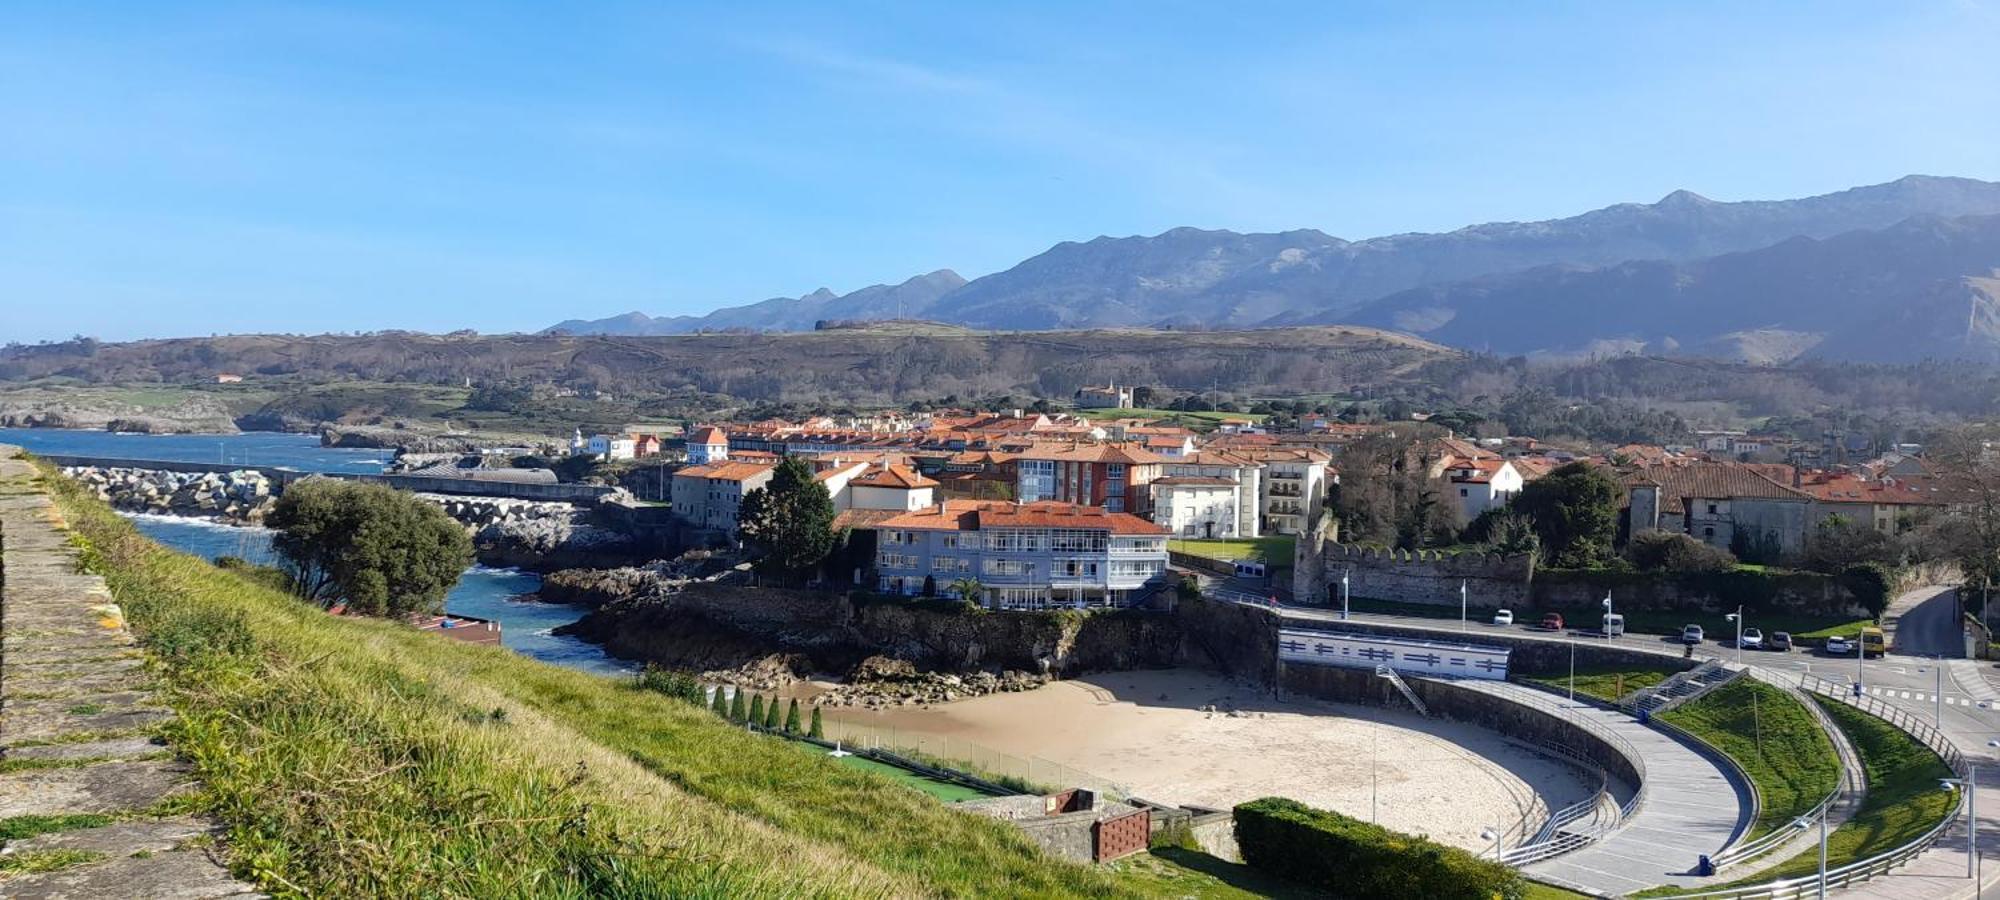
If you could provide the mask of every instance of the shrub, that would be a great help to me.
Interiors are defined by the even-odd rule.
[[[637,677],[637,687],[670,696],[698,706],[704,704],[705,692],[698,680],[691,674],[658,666],[649,663]]]
[[[1235,836],[1245,862],[1254,868],[1341,896],[1372,897],[1421,897],[1433,900],[1521,900],[1526,889],[1518,872],[1500,863],[1418,837],[1404,835],[1330,811],[1315,809],[1288,799],[1272,797],[1241,804],[1234,809]]]
[[[825,740],[821,711],[816,705],[812,710],[808,732],[809,737],[821,740]]]
[[[730,718],[730,713],[726,685],[717,685],[714,689],[710,706],[712,712],[717,716],[724,719]]]
[[[1655,531],[1637,535],[1629,541],[1625,555],[1636,567],[1644,571],[1688,572],[1720,572],[1732,570],[1738,562],[1728,551],[1710,545],[1688,535],[1668,532]]]
[[[776,731],[779,727],[781,722],[779,709],[780,705],[778,698],[773,696],[766,705],[764,718],[761,723],[767,730]]]
[[[473,559],[473,545],[464,528],[438,508],[410,494],[383,486],[311,477],[290,486],[276,504],[266,522],[277,531],[272,547],[287,562],[297,594],[324,607],[343,602],[351,613],[399,618],[414,614],[441,611],[445,595]]]
[[[1861,563],[1847,568],[1839,574],[1840,580],[1853,594],[1857,602],[1864,606],[1872,616],[1880,619],[1895,591],[1896,577],[1887,566],[1877,563]]]
[[[788,706],[783,724],[783,730],[789,734],[796,734],[800,732],[801,726],[801,719],[798,700],[793,697]]]
[[[744,691],[739,687],[732,692],[729,709],[729,719],[733,722],[742,723],[748,720],[747,702]]]
[[[753,725],[762,725],[765,717],[765,702],[762,694],[752,696],[748,710],[746,721]]]

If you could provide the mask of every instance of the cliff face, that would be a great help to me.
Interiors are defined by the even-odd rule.
[[[855,603],[842,594],[700,583],[664,596],[633,591],[619,579],[595,582],[578,573],[558,579],[557,594],[543,596],[602,604],[563,631],[603,645],[613,655],[694,670],[744,666],[776,653],[794,655],[817,671],[845,673],[869,656],[885,656],[943,672],[1015,671],[1058,676],[1094,671],[1173,666],[1184,662],[1183,629],[1179,615],[1138,611],[1007,613],[970,612],[947,603],[886,601]]]

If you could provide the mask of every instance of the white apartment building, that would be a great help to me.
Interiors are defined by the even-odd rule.
[[[1165,477],[1159,481],[1174,481],[1165,492],[1174,495],[1176,504],[1188,501],[1167,517],[1157,514],[1164,501],[1156,480],[1154,492],[1155,521],[1170,528],[1177,537],[1198,537],[1212,530],[1217,537],[1256,538],[1263,534],[1262,510],[1265,464],[1243,455],[1223,450],[1205,450],[1178,458],[1169,458],[1163,465]],[[1214,503],[1227,503],[1235,515],[1234,524],[1225,524],[1218,519],[1211,530],[1206,524],[1208,513],[1187,513],[1187,505],[1205,510],[1208,501],[1195,502],[1198,496],[1213,490],[1200,488],[1200,481],[1183,482],[1178,479],[1223,479],[1233,486],[1233,495],[1225,501],[1219,498]],[[1194,532],[1187,531],[1190,524],[1197,526]]]

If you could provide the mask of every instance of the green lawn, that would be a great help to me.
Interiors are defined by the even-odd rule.
[[[884,763],[859,756],[837,757],[839,764],[862,771],[871,773],[948,803],[954,803],[988,798],[989,794],[961,784],[939,780]],[[816,746],[801,744],[805,748],[822,755],[826,752]]]
[[[1263,562],[1270,566],[1289,567],[1292,563],[1295,545],[1295,535],[1273,535],[1254,539],[1232,540],[1200,540],[1171,538],[1168,545],[1170,550],[1222,561],[1249,560]]]
[[[1193,900],[1248,900],[1252,898],[1307,899],[1324,895],[1256,870],[1244,864],[1230,862],[1196,850],[1162,846],[1112,863],[1111,869],[1121,881],[1145,896],[1154,897],[1189,898]]]
[[[1828,865],[1831,869],[1909,844],[1955,811],[1957,796],[1941,788],[1939,782],[1953,773],[1933,751],[1887,722],[1845,704],[1813,696],[1853,744],[1867,773],[1867,793],[1858,812],[1828,835]],[[1730,884],[1708,887],[1701,890],[1743,887],[1812,874],[1818,871],[1818,852],[1816,846],[1764,872]],[[1680,891],[1657,891],[1645,896],[1666,895]]]
[[[1762,808],[1749,836],[1759,836],[1788,823],[1807,812],[1836,787],[1840,774],[1840,762],[1828,736],[1800,701],[1783,690],[1744,676],[1661,715],[1661,719],[1691,732],[1732,758],[1757,787]]]
[[[1613,703],[1632,691],[1662,682],[1681,669],[1664,664],[1655,666],[1620,664],[1613,665],[1579,666],[1575,672],[1574,687],[1577,694]],[[1571,685],[1570,672],[1564,671],[1523,678],[1558,691],[1567,691]]]
[[[784,740],[745,733],[690,704],[616,680],[543,664],[502,649],[443,640],[394,623],[330,616],[268,586],[146,541],[126,521],[67,482],[57,482],[60,511],[159,665],[162,698],[181,713],[165,737],[203,781],[195,806],[219,820],[234,872],[279,895],[580,897],[587,896],[974,896],[1004,890],[1018,896],[1135,896],[1107,872],[1054,859],[1006,824],[962,813],[872,773],[801,754]],[[28,490],[17,481],[0,484],[0,493]]]

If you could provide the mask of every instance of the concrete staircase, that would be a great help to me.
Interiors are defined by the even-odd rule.
[[[1419,714],[1427,718],[1431,715],[1427,708],[1416,694],[1394,669],[1384,664],[1378,664],[1375,671],[1376,675],[1386,679],[1394,685]]]
[[[1634,691],[1619,699],[1617,706],[1635,717],[1657,715],[1701,696],[1741,676],[1743,670],[1729,670],[1720,660],[1710,659],[1695,668],[1679,673],[1655,685]]]

